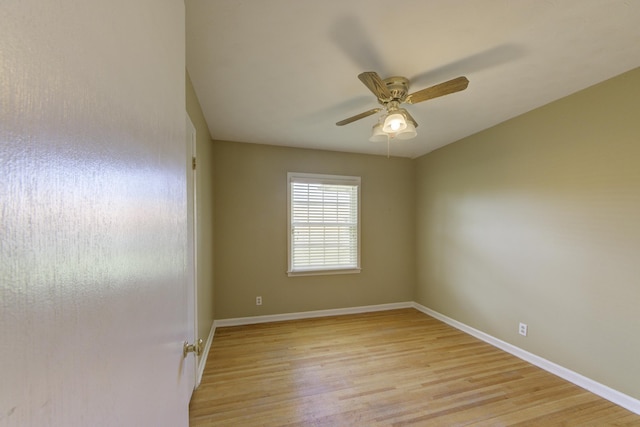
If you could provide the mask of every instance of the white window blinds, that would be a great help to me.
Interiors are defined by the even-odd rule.
[[[298,174],[290,173],[288,177],[289,183],[289,275],[335,272],[359,272],[359,198],[360,178],[343,176]]]

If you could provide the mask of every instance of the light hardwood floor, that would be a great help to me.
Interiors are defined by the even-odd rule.
[[[640,426],[640,417],[595,395],[453,328],[414,309],[404,309],[371,313],[222,328],[217,329],[201,385],[194,393],[190,409],[191,426],[479,426]]]

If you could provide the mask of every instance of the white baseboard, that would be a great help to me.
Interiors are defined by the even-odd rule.
[[[215,333],[216,326],[215,321],[212,324],[209,335],[205,343],[204,349],[201,354],[198,358],[198,368],[195,387],[197,388],[200,385],[204,371],[207,359],[212,343]]]
[[[216,320],[213,324],[218,327],[236,326],[263,323],[311,318],[363,313],[415,307],[413,302],[401,302],[399,303],[391,303],[387,304],[363,306],[346,308],[321,310],[282,314],[257,316],[251,317],[235,318]]]
[[[413,303],[414,308],[447,324],[532,364],[541,368],[570,382],[620,406],[640,415],[640,400],[634,398],[568,369],[499,339],[471,327],[424,306],[417,303]]]

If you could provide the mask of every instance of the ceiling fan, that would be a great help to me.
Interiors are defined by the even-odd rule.
[[[417,134],[415,129],[418,125],[414,118],[404,108],[400,108],[401,103],[414,104],[467,89],[469,82],[467,78],[463,76],[408,94],[409,82],[408,78],[395,76],[383,80],[375,71],[362,72],[358,77],[364,84],[377,98],[382,107],[378,107],[337,122],[336,126],[342,126],[385,110],[385,112],[374,127],[370,141],[387,141],[391,138],[406,139],[414,138]]]

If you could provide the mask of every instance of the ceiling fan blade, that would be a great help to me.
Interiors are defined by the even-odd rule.
[[[358,75],[358,77],[377,98],[382,102],[387,102],[393,99],[393,98],[386,85],[376,72],[370,72],[364,72]]]
[[[459,77],[433,86],[413,93],[407,96],[405,102],[409,104],[414,104],[442,96],[461,91],[467,88],[469,82],[466,77]]]
[[[375,108],[370,110],[351,117],[343,120],[336,123],[337,126],[342,126],[372,115],[382,110],[382,108]]]

